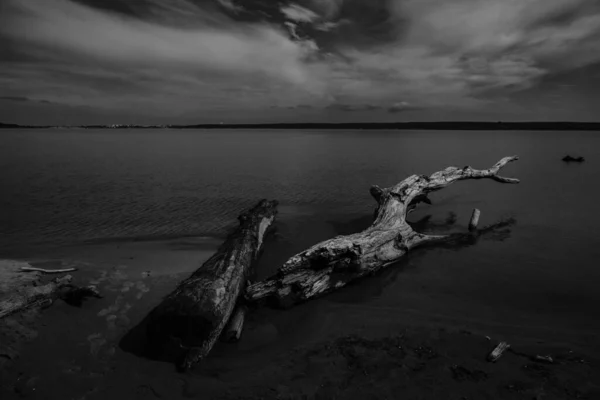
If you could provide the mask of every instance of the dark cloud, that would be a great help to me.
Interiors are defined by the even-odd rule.
[[[413,111],[420,110],[421,108],[410,104],[406,102],[399,102],[391,105],[387,110],[388,112],[393,113],[399,113],[409,111]]]
[[[353,112],[372,113],[380,118],[407,111],[426,112],[451,107],[479,116],[510,109],[509,100],[528,98],[533,105],[536,93],[544,93],[550,77],[574,75],[585,70],[585,79],[591,79],[589,67],[600,63],[600,3],[595,0],[439,0],[417,1],[393,0],[57,0],[0,0],[0,87],[11,95],[2,99],[19,105],[46,101],[71,107],[83,105],[104,110],[105,116],[127,110],[168,118],[186,114],[211,115],[219,111],[249,118],[261,113],[268,119],[270,104],[282,104],[289,110],[303,111],[302,115],[330,110],[345,119]],[[579,85],[563,95],[565,112],[577,117],[583,109],[570,104],[583,104],[578,97],[585,96],[592,105],[600,95]],[[518,107],[525,114],[529,107]]]
[[[16,96],[1,96],[0,99],[3,100],[13,101],[22,102],[26,102],[31,100],[26,97]]]
[[[268,107],[272,109],[289,110],[312,110],[316,108],[312,105],[308,104],[295,104],[293,105],[289,105],[285,106],[279,105],[272,105]]]
[[[600,3],[591,1],[584,2],[578,1],[574,1],[572,4],[564,3],[562,7],[558,8],[551,8],[548,13],[541,13],[539,19],[532,24],[533,27],[558,27],[567,28],[574,22],[588,15],[598,14],[600,11]]]
[[[142,10],[148,7],[152,3],[146,0],[138,0],[131,2],[126,2],[119,0],[72,0],[73,2],[103,10],[122,14],[130,16],[138,16]]]
[[[351,46],[361,48],[376,45],[382,45],[395,42],[405,33],[408,26],[408,22],[402,14],[396,13],[394,9],[390,7],[391,0],[372,0],[368,1],[358,0],[348,0],[343,2],[339,10],[337,21],[348,21],[339,26],[332,34],[337,42],[341,42]]]
[[[52,104],[50,101],[46,100],[37,100],[22,96],[0,96],[0,100],[3,100],[15,102],[31,102],[43,104]]]
[[[334,103],[329,105],[324,108],[330,110],[349,112],[368,111],[386,111],[390,113],[399,113],[408,111],[412,111],[421,110],[422,108],[413,105],[406,102],[397,102],[390,105],[362,104],[354,104]]]
[[[420,110],[423,108],[407,103],[409,102],[397,102],[390,105],[362,104],[352,104],[334,103],[324,107],[328,110],[332,110],[349,112],[364,111],[386,111],[390,113],[399,113],[409,111],[413,111]]]
[[[347,112],[364,111],[375,111],[384,109],[384,107],[378,105],[368,104],[352,104],[334,103],[324,107],[328,110],[341,111]]]

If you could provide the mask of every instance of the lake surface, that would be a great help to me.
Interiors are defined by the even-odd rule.
[[[487,180],[460,182],[430,196],[433,202],[410,215],[411,222],[432,216],[421,228],[428,232],[464,231],[473,207],[482,210],[482,226],[510,216],[517,220],[503,240],[480,240],[476,245],[455,250],[433,249],[418,251],[405,262],[379,275],[327,297],[334,306],[400,310],[523,326],[535,326],[554,331],[592,333],[600,329],[600,267],[599,205],[600,201],[600,135],[595,132],[326,131],[70,130],[5,130],[0,133],[0,179],[2,189],[0,219],[0,258],[31,258],[60,247],[66,253],[80,245],[187,237],[222,238],[236,222],[236,215],[262,198],[280,200],[276,237],[269,240],[258,274],[266,277],[291,255],[321,240],[337,235],[358,231],[369,226],[375,203],[368,193],[370,185],[390,186],[414,173],[429,174],[451,165],[487,168],[505,156],[518,154],[520,160],[507,166],[502,174],[522,179],[519,185],[506,185]],[[586,156],[585,164],[566,164],[560,160],[566,153]]]

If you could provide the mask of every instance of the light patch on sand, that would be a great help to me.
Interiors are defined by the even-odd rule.
[[[144,294],[149,292],[151,290],[150,289],[144,282],[140,281],[139,280],[136,284],[136,288],[138,291],[139,292],[135,295],[138,300],[142,298]]]
[[[131,322],[130,318],[127,316],[127,312],[132,308],[131,304],[127,303],[115,314],[107,315],[106,319],[108,330],[108,336],[112,338],[117,338],[119,334],[118,329],[120,326],[125,328],[129,326]]]
[[[95,356],[99,353],[100,349],[107,343],[107,340],[103,337],[102,333],[95,333],[88,336],[87,339],[90,344],[90,353]]]
[[[32,267],[29,263],[20,261],[10,260],[0,260],[0,294],[10,292],[19,287],[29,285],[38,280],[40,275],[38,272],[26,273],[21,272],[21,267]]]
[[[122,288],[121,291],[122,292],[124,293],[129,291],[135,284],[135,283],[131,281],[128,281],[124,283]]]
[[[114,303],[108,307],[104,309],[103,309],[97,314],[99,317],[103,317],[109,314],[114,313],[119,310],[120,307],[123,300],[123,295],[118,295],[116,298]]]
[[[89,282],[91,283],[89,284],[98,285],[101,283],[108,282],[106,289],[110,291],[122,290],[121,284],[124,280],[128,278],[128,275],[120,270],[128,268],[128,267],[124,265],[120,265],[115,267],[110,271],[101,271],[99,277]]]

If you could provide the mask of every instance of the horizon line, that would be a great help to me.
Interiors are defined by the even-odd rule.
[[[28,125],[0,122],[0,128],[37,128],[41,129],[46,128],[95,128],[99,129],[103,128],[108,129],[131,128],[173,128],[177,129],[194,128],[234,128],[238,127],[242,128],[255,127],[280,127],[284,126],[291,127],[324,126],[364,126],[368,127],[387,126],[401,126],[412,125],[416,126],[449,125],[489,125],[493,126],[504,125],[544,125],[548,126],[553,125],[585,125],[589,126],[596,125],[600,126],[600,121],[568,121],[563,120],[551,121],[474,121],[467,120],[452,121],[413,121],[391,122],[276,122],[254,123],[227,123],[223,122],[215,123],[171,124],[90,124],[68,125]]]

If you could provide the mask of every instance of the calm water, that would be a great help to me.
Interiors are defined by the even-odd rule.
[[[576,132],[284,131],[238,131],[114,130],[108,131],[74,130],[6,131],[0,132],[0,177],[2,189],[0,219],[0,257],[31,257],[45,249],[85,242],[191,236],[224,236],[240,211],[264,197],[281,201],[277,239],[272,239],[263,259],[261,273],[265,275],[293,253],[332,235],[357,231],[367,226],[375,205],[368,192],[370,185],[390,186],[413,173],[430,173],[451,165],[487,168],[504,156],[518,154],[522,159],[506,168],[504,174],[522,179],[518,186],[485,181],[460,182],[432,196],[433,203],[410,216],[415,221],[431,214],[430,224],[423,224],[424,231],[465,230],[472,207],[482,209],[482,225],[510,216],[517,220],[505,241],[485,240],[474,246],[456,251],[436,249],[419,253],[393,271],[330,297],[330,302],[364,304],[380,307],[418,307],[426,312],[477,318],[486,315],[495,320],[585,331],[599,329],[600,237],[597,233],[600,217],[596,207],[600,200],[600,135],[593,132]],[[568,165],[559,160],[567,153],[586,156],[586,163]],[[443,223],[453,211],[458,222],[449,228]]]

